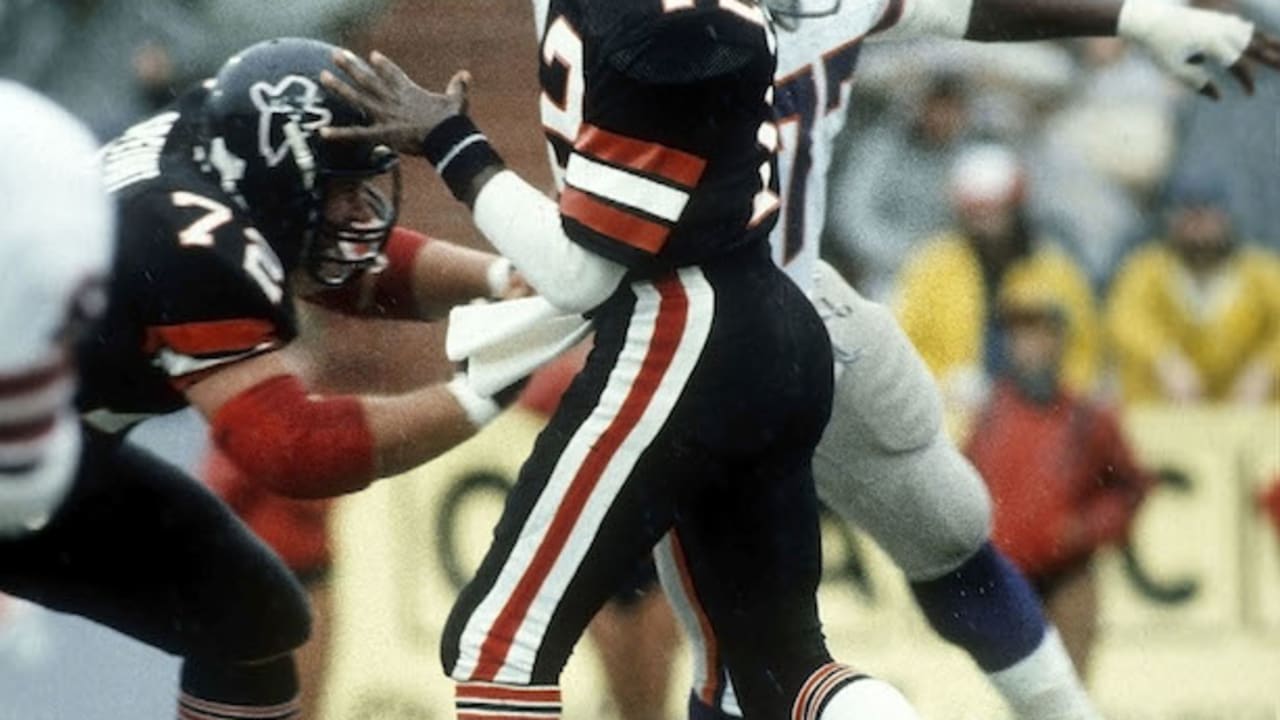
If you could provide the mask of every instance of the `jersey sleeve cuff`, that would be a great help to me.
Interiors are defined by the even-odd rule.
[[[477,126],[466,115],[455,115],[434,128],[424,139],[422,145],[424,154],[457,199],[469,205],[473,202],[478,190],[473,181],[487,168],[494,166],[504,167],[503,161]]]

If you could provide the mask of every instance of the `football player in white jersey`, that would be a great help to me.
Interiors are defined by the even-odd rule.
[[[51,102],[17,84],[0,81],[0,102],[9,121],[0,125],[0,194],[7,207],[0,219],[0,328],[5,339],[0,345],[0,538],[21,536],[43,525],[59,506],[74,479],[81,442],[79,415],[73,404],[75,370],[72,355],[73,326],[104,304],[101,284],[109,270],[113,249],[112,210],[92,160],[97,146],[86,129]]]
[[[827,325],[838,367],[832,416],[815,456],[815,477],[821,499],[847,521],[870,534],[905,573],[918,604],[937,633],[966,650],[1021,720],[1056,720],[1098,718],[1053,628],[1048,625],[1024,577],[990,545],[990,500],[981,479],[944,433],[939,394],[929,372],[887,308],[863,298],[817,256],[827,201],[826,178],[835,139],[845,124],[849,87],[862,41],[930,36],[988,41],[1117,34],[1146,48],[1165,69],[1194,90],[1218,98],[1208,67],[1228,68],[1247,90],[1252,88],[1249,61],[1280,68],[1280,44],[1243,19],[1222,13],[1180,7],[1156,0],[768,0],[780,27],[775,92],[779,131],[779,176],[783,210],[771,238],[775,260],[811,295]],[[696,677],[689,708],[697,720],[738,716],[730,686],[705,676]],[[677,583],[663,582],[691,639],[701,637]]]

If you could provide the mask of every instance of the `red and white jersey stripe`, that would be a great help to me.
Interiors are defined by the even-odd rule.
[[[275,324],[265,319],[246,318],[242,319],[191,322],[173,325],[147,327],[144,348],[147,353],[154,354],[154,363],[162,369],[178,387],[184,387],[201,378],[205,372],[278,347],[280,343]]]
[[[526,521],[495,583],[469,618],[460,643],[463,650],[451,674],[454,680],[525,684],[531,681],[536,655],[557,606],[596,537],[607,512],[641,456],[663,426],[681,396],[709,337],[715,299],[714,292],[699,268],[686,268],[653,282],[639,282],[631,286],[637,298],[624,345],[596,407],[572,436]]]
[[[603,235],[650,254],[656,254],[662,250],[675,224],[680,218],[706,166],[705,160],[692,154],[656,143],[637,140],[585,124],[567,164],[560,204],[562,214]]]
[[[60,353],[53,357],[23,371],[11,374],[0,374],[0,472],[33,466],[42,461],[52,437],[58,416],[69,412],[74,394],[74,379],[71,366]]]

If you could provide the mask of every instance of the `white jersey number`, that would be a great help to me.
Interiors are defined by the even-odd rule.
[[[267,298],[274,304],[279,303],[283,297],[284,268],[277,255],[256,228],[246,227],[242,232],[248,242],[245,247],[242,266],[248,275],[253,278]],[[232,219],[232,211],[225,205],[209,198],[185,191],[176,191],[170,195],[174,206],[180,208],[200,208],[206,212],[178,233],[178,243],[185,247],[212,247],[215,243],[213,232]]]

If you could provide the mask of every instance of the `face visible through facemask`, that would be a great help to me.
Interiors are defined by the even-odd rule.
[[[314,279],[327,286],[341,285],[363,271],[379,268],[384,261],[382,251],[396,218],[396,200],[399,194],[399,178],[395,171],[366,176],[338,176],[327,178],[324,185],[322,222],[306,259],[308,270]]]

